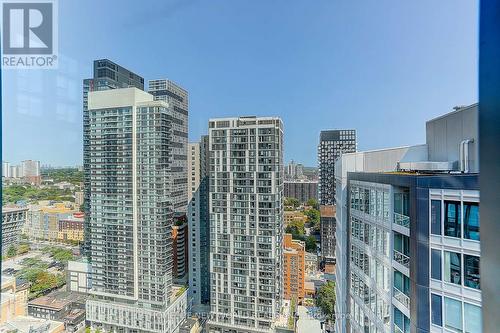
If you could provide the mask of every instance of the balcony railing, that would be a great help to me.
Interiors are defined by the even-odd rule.
[[[397,300],[402,304],[408,309],[410,309],[410,298],[404,293],[395,287],[393,288],[394,298]]]
[[[409,269],[410,260],[409,256],[406,255],[396,250],[394,250],[394,259],[395,261]]]
[[[402,226],[408,228],[410,227],[410,219],[408,216],[398,213],[394,212],[394,223]]]

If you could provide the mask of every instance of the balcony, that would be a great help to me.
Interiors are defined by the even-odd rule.
[[[393,289],[393,295],[396,300],[402,304],[409,310],[410,308],[410,298],[404,293],[395,287]]]
[[[410,219],[408,216],[398,213],[394,212],[394,223],[409,229],[410,225]]]
[[[405,267],[409,269],[410,260],[409,256],[406,255],[396,250],[394,250],[394,260]]]

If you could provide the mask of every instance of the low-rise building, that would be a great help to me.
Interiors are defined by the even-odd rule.
[[[18,316],[12,319],[11,319],[0,325],[0,333],[13,333],[11,332],[19,333],[32,333],[36,332],[51,333],[59,333],[64,332],[65,328],[65,324],[63,322],[51,320],[36,318],[28,316]]]
[[[19,207],[2,207],[2,224],[1,228],[2,234],[1,254],[4,255],[12,247],[17,247],[19,243],[20,236],[22,228],[25,223],[27,214],[27,208]]]
[[[74,213],[79,212],[75,207],[74,203],[68,202],[59,202],[55,203],[50,201],[41,201],[36,205],[31,205],[27,213],[27,218],[23,233],[31,239],[39,240],[52,241],[58,240],[59,232],[59,221],[62,219],[67,219],[72,217]]]
[[[82,242],[84,238],[84,222],[83,213],[74,213],[72,216],[58,220],[58,240],[64,242],[72,241],[75,242]]]
[[[66,270],[67,274],[67,291],[72,292],[82,293],[86,294],[90,292],[91,287],[89,277],[90,271],[90,267],[86,259],[83,259],[79,261],[68,261]]]
[[[289,300],[296,299],[299,303],[303,301],[304,295],[305,269],[305,245],[303,241],[293,240],[291,234],[285,234],[284,237],[284,298]]]
[[[318,256],[315,254],[308,252],[306,252],[305,257],[305,271],[307,276],[315,276],[318,271]]]
[[[85,302],[87,298],[87,295],[72,292],[62,291],[56,291],[47,295],[31,300],[28,304],[28,314],[33,317],[59,321],[64,321],[67,316],[72,313],[72,310],[78,309],[82,310],[85,309]],[[83,315],[83,320],[86,318]]]
[[[308,218],[307,217],[302,211],[285,211],[284,214],[284,223],[285,227],[289,225],[288,224],[295,222],[301,222],[305,224],[306,223]]]
[[[17,316],[24,316],[27,312],[27,302],[29,290],[29,284],[16,279],[15,277],[7,276],[1,276],[0,305],[0,324],[6,323],[8,321],[15,318]]]

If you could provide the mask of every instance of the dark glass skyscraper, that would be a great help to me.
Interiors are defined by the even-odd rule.
[[[334,169],[335,161],[342,153],[355,152],[356,150],[356,130],[327,130],[325,131],[321,131],[320,140],[318,147],[319,179],[319,203],[322,205],[331,205],[335,204],[335,182]]]

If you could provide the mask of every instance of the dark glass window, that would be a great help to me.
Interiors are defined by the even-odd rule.
[[[461,284],[461,254],[458,253],[445,251],[444,254],[444,281],[457,284]]]
[[[432,324],[440,326],[442,326],[442,297],[438,295],[434,294],[431,294],[431,316]]]
[[[480,289],[480,258],[476,256],[468,255],[464,255],[464,280],[465,286],[472,288]]]
[[[464,202],[464,238],[478,241],[480,240],[479,229],[480,225],[479,212],[479,207],[478,203],[470,203]]]
[[[460,238],[461,236],[461,229],[460,220],[461,218],[460,213],[461,207],[460,202],[450,201],[444,201],[445,208],[444,225],[444,235],[448,236]]]
[[[431,252],[431,277],[434,279],[441,280],[441,252],[440,250],[432,249]]]
[[[441,235],[441,201],[439,200],[431,200],[431,234],[440,235]]]

